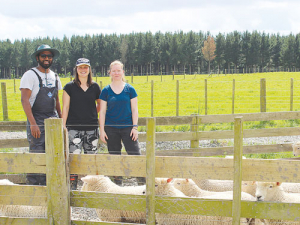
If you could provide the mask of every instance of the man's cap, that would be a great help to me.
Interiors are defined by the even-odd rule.
[[[86,65],[90,66],[90,61],[88,59],[84,58],[79,58],[76,62],[76,67],[82,65]]]
[[[57,49],[53,48],[52,49],[49,45],[43,44],[39,46],[38,47],[35,52],[31,55],[31,57],[35,62],[36,60],[36,58],[41,52],[46,51],[50,51],[53,55],[53,60],[54,60],[59,57],[60,53]]]

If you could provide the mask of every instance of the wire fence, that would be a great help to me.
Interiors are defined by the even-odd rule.
[[[140,77],[135,77],[131,80],[129,76],[127,82],[134,86],[138,94],[139,117],[160,116],[182,116],[194,114],[194,113],[203,115],[222,114],[266,112],[285,111],[296,111],[300,109],[300,92],[299,73],[266,73],[264,74],[251,74],[251,76],[241,74],[233,76],[223,76],[210,77],[199,75],[171,75],[163,76],[162,82],[158,76]],[[18,79],[1,80],[1,88],[0,119],[4,121],[25,121],[26,117],[21,104],[21,95],[18,89],[20,80]],[[110,83],[110,78],[98,78],[97,81],[102,88]],[[61,78],[63,86],[70,81],[68,78]],[[265,78],[265,86],[261,83]],[[61,100],[62,91],[59,94]]]

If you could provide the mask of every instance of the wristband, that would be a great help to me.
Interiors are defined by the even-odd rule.
[[[138,127],[138,125],[133,125],[133,127]]]

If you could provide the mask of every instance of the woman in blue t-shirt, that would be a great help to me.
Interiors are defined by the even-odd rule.
[[[100,135],[100,139],[105,143],[107,143],[108,151],[111,154],[121,155],[122,143],[123,142],[127,155],[139,155],[141,154],[138,141],[138,112],[137,93],[133,87],[125,82],[123,64],[119,61],[115,61],[110,64],[109,72],[111,79],[111,84],[104,87],[100,95],[100,111],[99,115]]]

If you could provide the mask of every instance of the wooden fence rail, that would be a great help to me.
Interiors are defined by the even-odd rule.
[[[294,112],[280,112],[237,114],[211,115],[197,115],[173,117],[156,117],[156,125],[162,126],[169,125],[180,125],[189,124],[191,128],[190,132],[156,132],[155,137],[157,141],[190,141],[190,148],[177,150],[161,150],[156,152],[157,155],[168,155],[173,156],[177,155],[188,156],[209,156],[229,154],[229,155],[233,154],[233,147],[199,148],[199,141],[203,140],[224,139],[234,139],[234,133],[232,130],[222,131],[202,131],[201,127],[206,124],[215,123],[232,123],[235,117],[243,117],[243,121],[260,121],[283,120],[294,120],[300,118],[300,114],[299,110]],[[243,130],[244,138],[263,137],[290,136],[296,136],[300,134],[300,127],[291,127],[289,128],[278,128],[256,129],[249,129]],[[259,153],[288,152],[292,151],[292,144],[271,144],[269,145],[258,145],[244,146],[244,154]],[[26,130],[26,121],[20,121],[12,122],[6,121],[2,121],[0,124],[0,131],[9,131]],[[0,139],[0,144],[1,148],[28,147],[28,143],[26,139]],[[139,142],[146,142],[146,133],[140,132],[139,137]],[[146,126],[147,117],[143,117],[139,119],[139,126]]]

